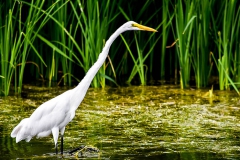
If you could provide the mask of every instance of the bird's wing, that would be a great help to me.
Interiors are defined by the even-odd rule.
[[[25,119],[21,121],[19,125],[15,127],[11,134],[12,137],[16,137],[16,142],[18,142],[25,139],[25,140],[30,141],[32,137],[33,137],[39,134],[39,137],[47,136],[52,132],[50,132],[52,128],[57,127],[60,129],[64,127],[71,121],[72,113],[69,109],[70,108],[69,103],[70,105],[71,90],[69,90],[58,96],[44,103],[37,108],[30,117]]]

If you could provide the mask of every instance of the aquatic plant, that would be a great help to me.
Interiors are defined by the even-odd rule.
[[[191,64],[190,61],[190,50],[192,34],[193,26],[193,20],[197,17],[195,11],[195,7],[193,2],[187,1],[185,3],[185,9],[183,9],[184,2],[182,1],[178,1],[177,5],[175,7],[175,18],[176,28],[173,28],[174,36],[177,42],[176,43],[176,50],[178,57],[179,64],[180,70],[179,69],[180,79],[180,85],[182,89],[187,88],[189,87],[190,75]]]
[[[147,40],[144,38],[144,33],[136,33],[133,40],[129,42],[121,35],[121,37],[125,44],[128,52],[134,63],[129,76],[126,82],[129,85],[137,73],[138,75],[140,80],[140,84],[142,85],[146,85],[147,83],[147,72],[150,65],[151,69],[152,68],[152,64],[150,63],[148,67],[146,63],[147,58],[154,53],[154,49],[158,41],[161,38],[162,34],[161,32],[159,35],[152,34]],[[138,16],[135,18],[140,20],[140,18],[144,12],[149,6],[151,4],[150,1],[146,1],[143,5],[143,6],[139,12]],[[121,12],[127,20],[133,19],[133,17],[129,17],[126,12],[121,8],[119,8]],[[151,21],[155,16],[155,15],[159,13],[160,9],[156,9],[150,18],[145,22]],[[137,58],[134,57],[135,54],[133,52],[131,48],[133,44],[131,42],[135,41],[136,49],[134,50],[137,54]],[[165,21],[161,22],[163,23],[158,24],[158,26],[154,28],[159,29],[160,27]],[[130,10],[129,13],[131,13]]]
[[[234,89],[238,92],[240,78],[239,55],[240,47],[238,38],[240,33],[238,25],[240,21],[240,7],[237,0],[220,2],[215,0],[205,1],[177,1],[163,0],[161,4],[150,0],[136,4],[136,0],[127,3],[111,1],[100,2],[96,0],[85,1],[81,0],[73,1],[64,1],[60,0],[54,1],[17,1],[12,0],[1,3],[0,36],[0,85],[1,95],[8,95],[11,90],[17,93],[21,93],[23,83],[39,80],[42,84],[47,81],[49,86],[58,85],[65,85],[72,86],[80,80],[96,59],[105,43],[105,40],[119,24],[129,20],[133,20],[158,28],[159,33],[145,39],[145,33],[126,33],[123,38],[118,38],[111,48],[109,54],[112,59],[108,58],[93,81],[92,86],[105,88],[106,84],[112,85],[125,84],[141,84],[145,85],[149,82],[163,82],[179,84],[182,89],[194,86],[200,88],[215,85],[215,89]]]
[[[240,12],[240,8],[236,0],[230,1],[226,1],[222,3],[222,13],[218,13],[220,17],[223,13],[223,20],[219,22],[213,18],[212,18],[214,23],[215,39],[216,45],[218,46],[217,51],[218,55],[217,53],[218,60],[214,60],[217,66],[219,77],[219,84],[220,90],[227,89],[229,89],[230,85],[234,87],[236,91],[237,89],[234,83],[231,79],[231,75],[232,75],[236,77],[240,76],[235,74],[239,72],[239,64],[237,60],[238,56],[236,55],[236,51],[239,50],[239,32]],[[221,29],[220,31],[217,27],[218,25],[222,25]],[[217,55],[211,54],[215,57]],[[234,66],[234,68],[231,67]]]
[[[208,81],[211,74],[213,63],[209,57],[211,57],[209,48],[210,42],[210,37],[209,33],[210,31],[211,9],[213,6],[213,1],[198,1],[195,3],[196,7],[196,11],[197,15],[198,15],[193,23],[194,30],[193,31],[193,41],[190,50],[191,50],[190,54],[192,67],[194,71],[196,87],[198,88],[205,87],[208,85]]]
[[[21,15],[23,2],[14,1],[13,5],[6,17],[4,17],[5,22],[3,25],[3,21],[0,22],[1,26],[1,54],[1,72],[0,74],[2,77],[0,81],[2,93],[1,94],[5,95],[9,95],[10,86],[14,74],[14,84],[15,92],[21,93],[24,74],[25,66],[27,62],[28,55],[31,53],[35,53],[36,56],[40,59],[43,64],[45,64],[42,58],[38,52],[33,44],[34,44],[35,39],[38,32],[44,25],[48,19],[45,16],[45,19],[39,10],[34,7],[34,5],[38,5],[40,8],[44,5],[43,1],[37,0],[39,1],[29,3],[30,6],[28,15],[23,23]],[[35,30],[37,24],[38,26],[38,30]],[[44,20],[40,21],[41,17]],[[17,15],[13,15],[14,12]],[[6,13],[0,13],[5,14]]]

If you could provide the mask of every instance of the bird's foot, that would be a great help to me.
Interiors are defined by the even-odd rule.
[[[75,149],[68,152],[69,154],[73,155],[74,153],[75,157],[81,157],[87,153],[92,152],[99,152],[99,149],[95,147],[91,146],[87,146],[81,145],[81,146]]]

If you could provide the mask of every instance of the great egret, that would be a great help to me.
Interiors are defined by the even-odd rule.
[[[59,130],[61,134],[61,154],[63,154],[63,138],[66,125],[74,118],[76,110],[82,101],[94,77],[100,68],[103,64],[108,54],[110,46],[117,37],[122,33],[129,30],[142,30],[154,32],[158,32],[155,29],[141,25],[133,21],[129,21],[124,24],[115,31],[108,40],[105,45],[102,51],[99,55],[98,59],[90,69],[80,83],[74,88],[65,92],[50,100],[44,103],[37,108],[29,118],[24,119],[15,127],[11,133],[11,137],[14,138],[16,137],[16,143],[22,140],[26,140],[28,143],[35,135],[37,138],[42,137],[46,137],[52,133],[55,145],[56,151],[56,155],[57,153]]]

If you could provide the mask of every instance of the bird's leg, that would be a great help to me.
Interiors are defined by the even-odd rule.
[[[52,133],[55,145],[56,153],[57,155],[58,153],[58,148],[57,150],[58,146],[58,138],[59,132],[59,128],[55,127],[53,128],[52,129]]]
[[[63,156],[63,135],[61,135],[61,153]]]
[[[60,131],[61,135],[61,153],[63,156],[63,140],[65,128],[64,126]]]
[[[55,146],[56,154],[57,156],[58,153],[58,146],[57,142]]]

